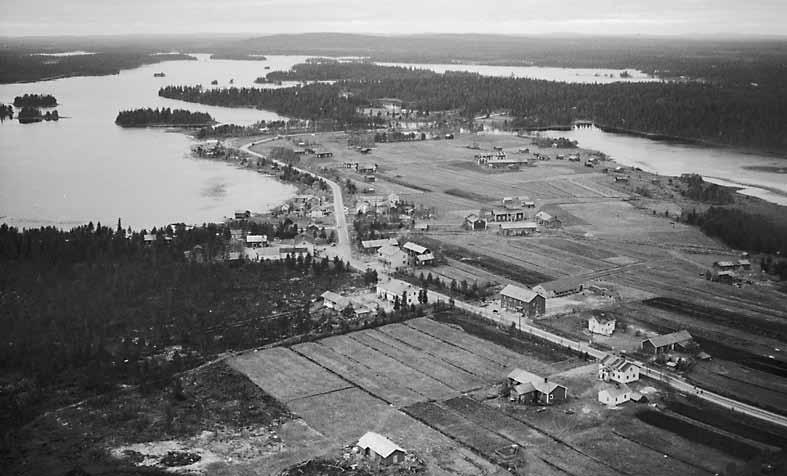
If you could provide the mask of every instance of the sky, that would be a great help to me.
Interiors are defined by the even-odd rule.
[[[556,33],[615,35],[768,35],[787,36],[787,0],[575,0],[396,0],[388,2],[369,0],[34,0],[0,0],[0,36],[57,35],[247,33],[257,35],[280,33],[333,32],[395,34],[426,33],[482,33],[534,35]]]

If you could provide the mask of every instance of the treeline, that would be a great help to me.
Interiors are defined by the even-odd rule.
[[[246,88],[204,89],[199,86],[167,86],[159,90],[159,96],[174,99],[203,104],[230,107],[253,107],[274,111],[278,114],[312,121],[327,120],[333,123],[335,128],[356,127],[366,127],[383,121],[377,118],[365,118],[356,114],[356,108],[366,103],[363,99],[349,95],[341,95],[336,86],[320,83],[301,87],[273,89]]]
[[[155,125],[204,125],[214,122],[213,118],[207,113],[201,112],[193,112],[188,110],[164,108],[159,109],[143,108],[139,109],[120,111],[115,121],[116,124],[123,127],[141,127]]]
[[[785,255],[787,251],[787,224],[774,221],[763,215],[749,213],[736,208],[719,207],[713,206],[703,213],[697,213],[695,209],[684,214],[684,219],[687,223],[698,226],[707,235],[721,239],[724,243],[731,247],[746,251]]]
[[[266,121],[262,120],[250,126],[242,126],[234,124],[223,124],[215,126],[209,126],[201,128],[196,132],[195,137],[199,139],[233,137],[259,135],[262,131],[267,130],[281,129],[286,127],[288,121],[279,120],[275,121]],[[292,121],[298,123],[300,121]]]
[[[183,252],[199,244],[208,256],[222,256],[230,229],[223,225],[209,225],[193,229],[177,226],[172,239],[145,244],[143,234],[91,224],[68,231],[46,228],[20,231],[3,225],[0,231],[0,326],[3,330],[3,344],[0,348],[0,378],[7,383],[0,394],[0,427],[7,429],[25,422],[47,407],[66,404],[123,384],[153,385],[166,381],[175,372],[194,366],[221,352],[259,346],[322,326],[308,314],[311,300],[325,290],[339,286],[349,277],[344,262],[305,256],[278,262],[227,262],[208,259],[203,265],[185,259]],[[158,229],[159,236],[172,230]]]
[[[367,125],[385,122],[383,118],[361,118],[356,113],[356,107],[368,105],[376,98],[393,97],[403,100],[406,109],[435,111],[458,110],[467,119],[499,110],[507,110],[516,117],[514,127],[523,128],[567,124],[576,119],[589,119],[605,126],[729,145],[781,151],[787,148],[787,137],[781,124],[787,123],[787,91],[781,86],[744,89],[737,87],[695,82],[689,83],[642,83],[572,84],[530,79],[484,77],[476,74],[451,72],[424,77],[420,71],[403,68],[402,77],[393,79],[339,81],[333,84],[318,83],[294,88],[269,89],[237,88],[204,90],[200,87],[170,86],[159,90],[159,96],[212,105],[257,107],[304,119],[330,119],[343,126]],[[321,68],[354,70],[354,63],[308,65],[311,68]],[[363,67],[388,71],[387,67],[367,65]]]
[[[416,78],[429,79],[438,76],[434,71],[410,67],[394,66],[382,66],[369,62],[340,62],[317,58],[308,62],[294,65],[290,71],[272,71],[265,76],[268,81],[319,81],[342,80],[358,80],[369,81],[410,79]]]
[[[188,55],[180,54],[171,54],[155,55],[148,52],[142,52],[125,50],[121,51],[104,52],[88,55],[60,56],[54,62],[51,57],[40,55],[33,55],[21,48],[20,51],[7,51],[0,52],[0,83],[10,83],[28,81],[37,81],[56,78],[78,76],[97,76],[118,74],[120,70],[135,68],[145,64],[150,64],[174,60],[196,60],[196,58]]]
[[[54,107],[58,105],[56,98],[49,94],[44,95],[34,94],[25,94],[22,96],[16,96],[13,105],[16,107]]]
[[[44,112],[37,108],[28,106],[22,108],[17,117],[20,123],[24,123],[39,122],[43,120],[48,121],[55,121],[59,120],[59,114],[57,110]]]
[[[4,121],[6,119],[12,119],[14,114],[14,108],[10,105],[0,104],[0,121]]]
[[[681,191],[684,196],[695,201],[706,203],[725,204],[734,202],[733,192],[729,188],[710,183],[705,182],[700,174],[685,174],[680,177],[680,181],[686,184],[686,189]]]

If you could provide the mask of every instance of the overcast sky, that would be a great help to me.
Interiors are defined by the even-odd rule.
[[[316,32],[396,33],[463,32],[517,34],[537,34],[552,33],[678,35],[694,34],[767,35],[787,35],[787,0],[508,0],[396,0],[388,2],[369,0],[23,0],[0,0],[0,36],[160,33],[247,33],[258,34]]]

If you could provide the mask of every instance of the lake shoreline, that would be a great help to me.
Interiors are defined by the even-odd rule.
[[[719,149],[723,149],[744,154],[755,154],[767,156],[783,160],[787,160],[787,154],[783,152],[779,152],[767,149],[761,149],[714,142],[702,139],[684,137],[658,133],[654,133],[632,129],[625,128],[595,123],[592,125],[604,132],[647,139],[660,142],[670,142],[680,144]],[[556,125],[532,127],[526,127],[522,129],[529,132],[564,131],[573,131],[574,125]]]

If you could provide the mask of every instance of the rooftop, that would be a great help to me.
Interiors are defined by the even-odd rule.
[[[378,283],[378,287],[384,290],[393,294],[401,296],[405,292],[413,288],[413,286],[407,282],[396,279],[390,279],[389,281]]]
[[[427,248],[417,244],[413,242],[407,242],[403,247],[404,249],[409,250],[415,252],[413,253],[422,254],[428,252]]]
[[[513,285],[508,284],[501,292],[501,295],[515,299],[519,301],[529,302],[533,300],[539,294],[529,289],[523,288]]]
[[[387,245],[394,246],[398,246],[398,240],[392,238],[387,239],[365,240],[361,242],[363,248],[379,248]]]
[[[367,432],[358,440],[358,446],[363,449],[369,449],[384,458],[386,458],[397,451],[406,452],[402,448],[397,445],[387,438],[375,432]]]
[[[537,229],[538,225],[534,222],[506,222],[500,224],[500,229]]]
[[[689,332],[684,330],[683,330],[669,334],[656,336],[646,340],[652,342],[650,343],[656,347],[661,347],[678,343],[681,343],[689,341],[693,339]]]

